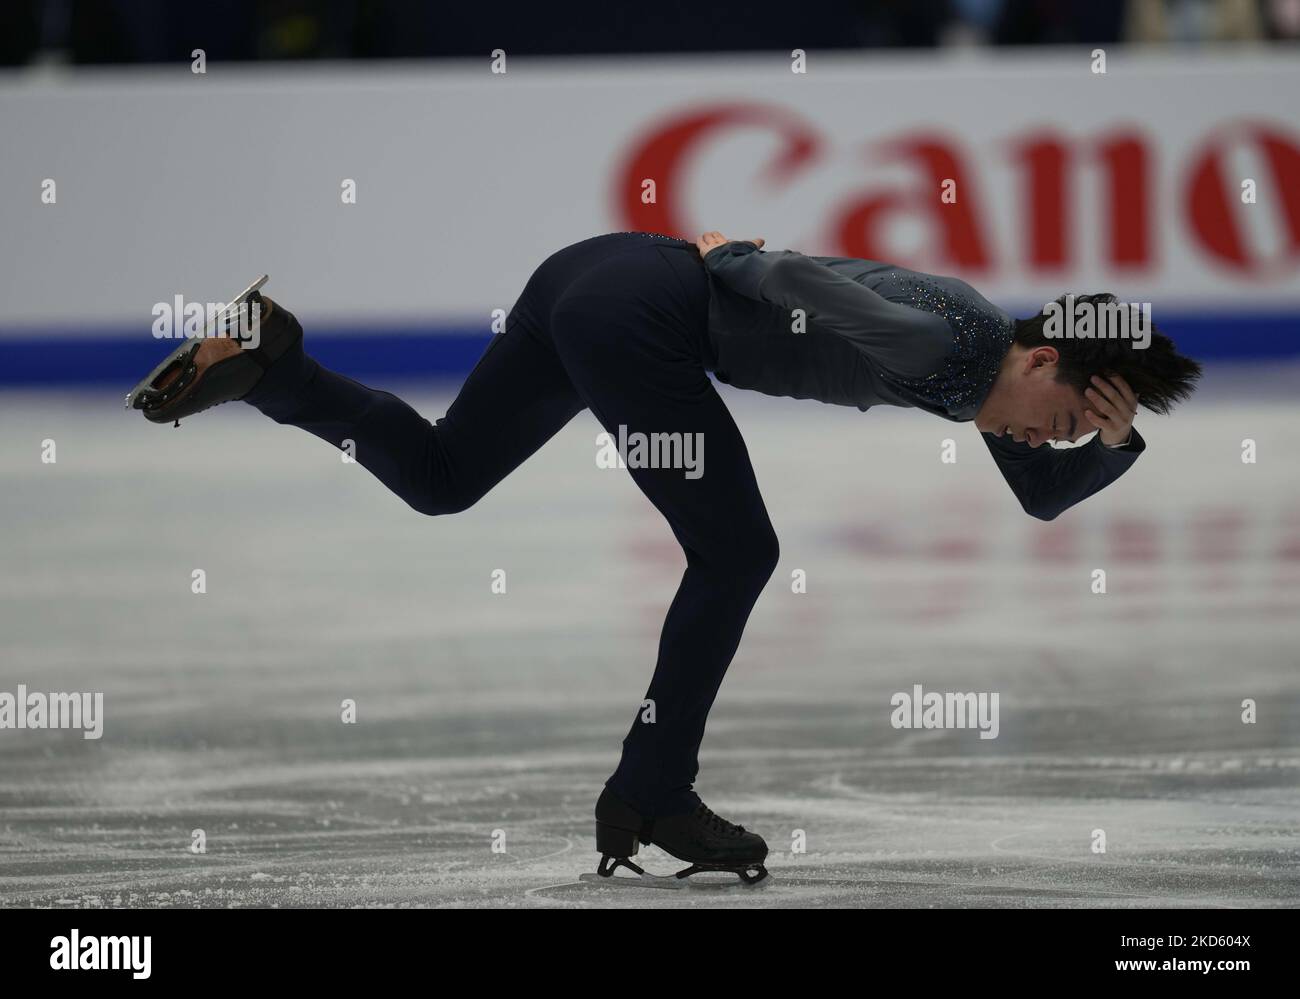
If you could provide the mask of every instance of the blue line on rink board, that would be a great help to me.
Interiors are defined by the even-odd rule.
[[[128,389],[163,357],[175,342],[154,339],[143,322],[138,333],[125,327],[101,328],[94,336],[50,326],[42,335],[32,330],[0,330],[0,385],[21,386],[117,383]],[[308,331],[307,347],[312,356],[326,366],[354,377],[456,377],[468,372],[491,338],[485,330],[463,325],[393,326],[331,326],[319,333]],[[1270,312],[1243,310],[1235,312],[1165,313],[1156,320],[1160,330],[1174,337],[1181,351],[1201,360],[1256,360],[1300,357],[1300,311]]]
[[[30,336],[10,339],[0,337],[0,386],[22,386],[120,383],[128,389],[154,367],[177,343],[171,340],[156,340],[147,334],[134,336],[116,335],[93,337],[60,334],[38,339]],[[456,329],[409,333],[357,328],[348,332],[308,335],[306,345],[310,354],[324,366],[363,380],[367,377],[401,376],[438,378],[461,376],[468,372],[489,342],[492,334]]]

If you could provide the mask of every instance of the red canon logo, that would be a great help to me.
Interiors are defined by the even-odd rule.
[[[1020,260],[1027,271],[1059,271],[1075,262],[1080,201],[1073,195],[1081,170],[1096,170],[1101,196],[1102,260],[1113,269],[1150,269],[1157,258],[1153,189],[1157,155],[1145,134],[1130,127],[1085,139],[1068,139],[1049,131],[1026,132],[1012,139],[1010,168],[1019,172],[1017,187],[1025,192],[1019,242],[1001,257]],[[1214,131],[1192,156],[1177,199],[1188,236],[1212,263],[1248,278],[1291,277],[1300,261],[1300,148],[1292,137],[1267,124],[1239,123]],[[887,221],[900,213],[926,221],[932,234],[926,260],[911,260],[910,266],[987,273],[996,260],[990,229],[981,221],[978,178],[960,141],[947,134],[919,131],[884,139],[870,146],[874,162],[902,165],[917,177],[905,190],[877,187],[829,207],[835,254],[910,263],[886,242]],[[775,106],[726,104],[691,110],[661,123],[634,145],[615,176],[615,209],[624,227],[693,238],[702,228],[681,217],[680,180],[692,158],[729,129],[763,128],[781,140],[781,149],[760,175],[760,184],[777,189],[825,156],[828,144],[796,114]],[[1251,178],[1278,203],[1258,207],[1241,202],[1242,178],[1228,164],[1243,151],[1265,166],[1270,176]],[[1252,244],[1259,232],[1243,225],[1245,209],[1262,210],[1281,235],[1270,252]],[[942,183],[954,179],[958,190],[977,194],[948,204],[938,197]],[[642,203],[643,182],[653,178],[658,194],[654,203]]]

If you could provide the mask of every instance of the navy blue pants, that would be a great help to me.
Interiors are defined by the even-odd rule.
[[[639,707],[609,787],[647,816],[670,815],[692,810],[698,801],[692,788],[706,719],[755,601],[775,568],[779,548],[741,435],[708,376],[708,278],[698,254],[689,242],[639,233],[616,233],[585,240],[554,253],[533,273],[500,334],[494,337],[444,417],[431,424],[396,396],[330,372],[295,347],[271,367],[246,400],[275,421],[297,426],[337,446],[354,440],[357,460],[416,511],[431,515],[452,514],[470,507],[583,409],[589,408],[609,434],[703,434],[703,475],[689,479],[681,468],[629,468],[637,485],[666,519],[685,552],[687,567],[664,623],[655,671],[645,699],[653,702],[653,715]]]

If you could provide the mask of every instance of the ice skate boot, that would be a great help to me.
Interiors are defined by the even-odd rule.
[[[146,419],[157,424],[174,422],[222,403],[243,398],[260,379],[264,371],[302,337],[301,326],[292,314],[262,296],[259,290],[268,279],[264,274],[231,302],[204,330],[204,336],[185,340],[126,396],[126,408],[142,411]]]
[[[768,848],[761,837],[716,815],[701,802],[693,811],[678,815],[646,818],[606,788],[596,804],[597,848],[602,856],[596,873],[580,876],[585,882],[683,889],[694,875],[710,872],[734,873],[743,887],[754,887],[768,878],[764,862]],[[629,859],[638,852],[639,844],[654,845],[690,865],[673,875],[657,876],[648,873]],[[636,877],[617,877],[614,873],[621,868],[631,871]]]

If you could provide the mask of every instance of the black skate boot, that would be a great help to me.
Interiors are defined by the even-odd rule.
[[[701,802],[694,811],[680,815],[647,819],[605,787],[596,805],[597,847],[602,855],[597,873],[581,875],[583,881],[671,888],[685,888],[693,875],[708,872],[727,872],[737,874],[743,887],[753,887],[768,877],[764,862],[768,848],[761,837],[719,817]],[[641,843],[656,846],[691,865],[673,876],[650,875],[629,859]],[[621,867],[635,873],[635,878],[618,878],[613,875]]]
[[[301,327],[293,315],[261,296],[259,289],[269,280],[264,274],[225,308],[202,337],[186,340],[146,376],[126,398],[126,408],[141,410],[148,421],[162,424],[179,420],[225,402],[242,398],[257,384],[265,370],[303,336]],[[257,307],[256,347],[250,322],[240,323],[241,311],[249,315]]]

